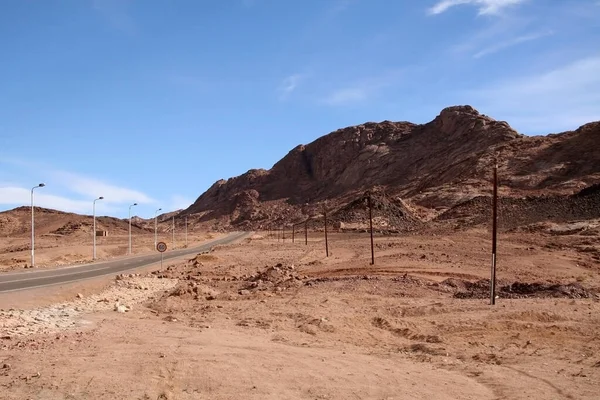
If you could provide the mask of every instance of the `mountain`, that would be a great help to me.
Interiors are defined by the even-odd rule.
[[[365,190],[375,189],[386,204],[396,204],[405,216],[397,221],[427,220],[450,208],[479,196],[489,196],[491,189],[490,183],[495,159],[499,164],[500,194],[505,197],[549,195],[570,195],[600,180],[600,121],[587,124],[574,131],[538,136],[527,136],[518,133],[506,123],[482,114],[470,106],[447,107],[431,122],[421,125],[408,122],[371,122],[334,131],[306,145],[298,145],[269,170],[253,169],[240,176],[216,182],[180,215],[193,215],[202,221],[225,227],[258,227],[272,224],[293,223],[321,213],[326,203],[331,210],[332,222],[337,212],[339,222],[348,216],[343,213],[344,207],[362,197]]]

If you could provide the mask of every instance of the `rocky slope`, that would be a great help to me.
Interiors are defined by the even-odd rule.
[[[35,207],[36,234],[64,235],[91,234],[93,227],[93,221],[92,216],[81,215],[73,213],[69,213],[56,210],[39,207]],[[0,212],[0,236],[13,237],[27,235],[31,232],[31,207],[23,206],[8,211]],[[112,217],[102,216],[97,216],[96,219],[97,230],[106,230],[113,234],[128,233],[128,221]],[[140,232],[145,228],[132,219],[132,230],[135,232]]]
[[[513,197],[544,194],[562,195],[571,194],[600,180],[600,122],[586,124],[575,131],[552,135],[530,137],[519,134],[506,123],[481,114],[470,106],[457,106],[444,109],[433,121],[421,125],[405,122],[368,123],[335,131],[307,145],[297,146],[269,170],[251,170],[238,177],[218,181],[203,194],[182,215],[194,215],[202,221],[217,221],[216,226],[255,227],[302,221],[308,217],[320,215],[326,201],[333,215],[344,212],[344,207],[360,199],[364,190],[379,187],[390,205],[402,199],[408,207],[399,219],[381,209],[382,225],[412,225],[416,219],[431,216],[478,196],[489,196],[493,160],[498,159],[502,196]],[[340,215],[338,220],[343,221],[349,215]]]

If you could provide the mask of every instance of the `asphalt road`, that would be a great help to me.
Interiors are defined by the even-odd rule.
[[[134,256],[112,261],[107,261],[49,270],[42,270],[14,273],[0,274],[0,293],[10,291],[34,288],[38,287],[72,282],[106,275],[115,274],[152,264],[161,261],[161,255],[157,251],[156,253],[139,256]],[[220,244],[226,244],[242,238],[249,234],[245,232],[233,233],[223,238],[211,241],[197,247],[170,251],[168,249],[163,255],[163,260],[168,260],[174,258],[197,253],[208,250],[213,246]]]

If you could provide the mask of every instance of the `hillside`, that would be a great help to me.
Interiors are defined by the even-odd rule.
[[[63,235],[91,234],[93,227],[93,221],[92,216],[82,215],[39,207],[35,207],[36,234],[41,235],[46,235],[50,234]],[[31,233],[31,207],[23,206],[8,211],[0,212],[0,236],[22,236]],[[107,230],[111,234],[127,233],[129,228],[128,221],[112,217],[102,216],[96,216],[96,222],[97,230]],[[141,232],[145,229],[132,219],[132,232]]]
[[[500,196],[511,197],[550,195],[563,196],[572,194],[600,180],[600,122],[589,123],[574,131],[533,137],[519,134],[506,123],[481,114],[470,106],[456,106],[444,109],[432,122],[420,125],[407,122],[393,122],[369,123],[337,130],[306,145],[298,145],[269,170],[251,170],[240,176],[216,182],[181,214],[193,214],[202,221],[225,227],[258,227],[284,223],[292,223],[320,214],[326,200],[328,209],[338,210],[362,197],[364,190],[380,187],[389,203],[400,199],[412,206],[413,215],[402,220],[407,221],[419,214],[427,219],[459,204],[479,196],[489,196],[491,189],[490,183],[494,158],[498,159],[501,184]],[[386,220],[382,224],[395,225],[383,211]]]

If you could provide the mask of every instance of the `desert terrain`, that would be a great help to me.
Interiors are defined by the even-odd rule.
[[[1,295],[0,383],[3,399],[73,399],[240,399],[481,399],[597,399],[600,376],[599,296],[598,227],[568,233],[510,232],[499,235],[498,260],[498,298],[495,306],[489,306],[490,237],[489,230],[478,228],[441,234],[375,235],[375,265],[370,265],[370,242],[367,234],[329,232],[330,257],[326,257],[323,232],[310,232],[307,246],[299,234],[295,243],[260,232],[240,243],[216,247],[212,252],[129,275],[47,291],[40,290],[32,302],[32,292],[15,292]]]
[[[35,268],[39,269],[60,267],[93,262],[93,222],[91,217],[36,207],[35,214],[36,233],[35,242]],[[31,268],[31,207],[20,207],[16,209],[0,213],[0,271],[16,271]],[[128,221],[110,217],[97,217],[97,231],[106,231],[108,236],[96,236],[96,261],[104,261],[127,256],[129,243]],[[183,220],[177,220],[173,236],[171,219],[162,217],[157,225],[157,240],[165,242],[170,250],[190,247],[208,240],[223,237],[222,233],[216,232],[209,233],[190,224],[186,232]],[[154,244],[154,219],[146,220],[132,217],[132,255],[155,253]]]
[[[292,150],[269,170],[253,169],[237,177],[217,181],[187,209],[159,216],[159,239],[171,246],[175,217],[175,249],[185,246],[184,229],[187,225],[189,246],[242,231],[233,243],[210,245],[210,251],[171,259],[164,264],[144,264],[138,269],[65,284],[0,293],[0,399],[599,399],[600,367],[600,122],[592,122],[570,132],[528,137],[466,105],[447,108],[427,124],[384,121],[340,129]],[[51,269],[91,261],[92,217],[36,208],[36,269]],[[30,207],[21,207],[0,213],[0,269],[9,274],[29,269]],[[127,253],[128,220],[99,216],[97,229],[110,233],[97,241],[98,260],[118,259]],[[498,175],[498,229],[496,305],[490,305],[493,171]],[[154,219],[132,218],[133,254],[154,253]],[[373,223],[375,264],[371,263],[370,215]]]

